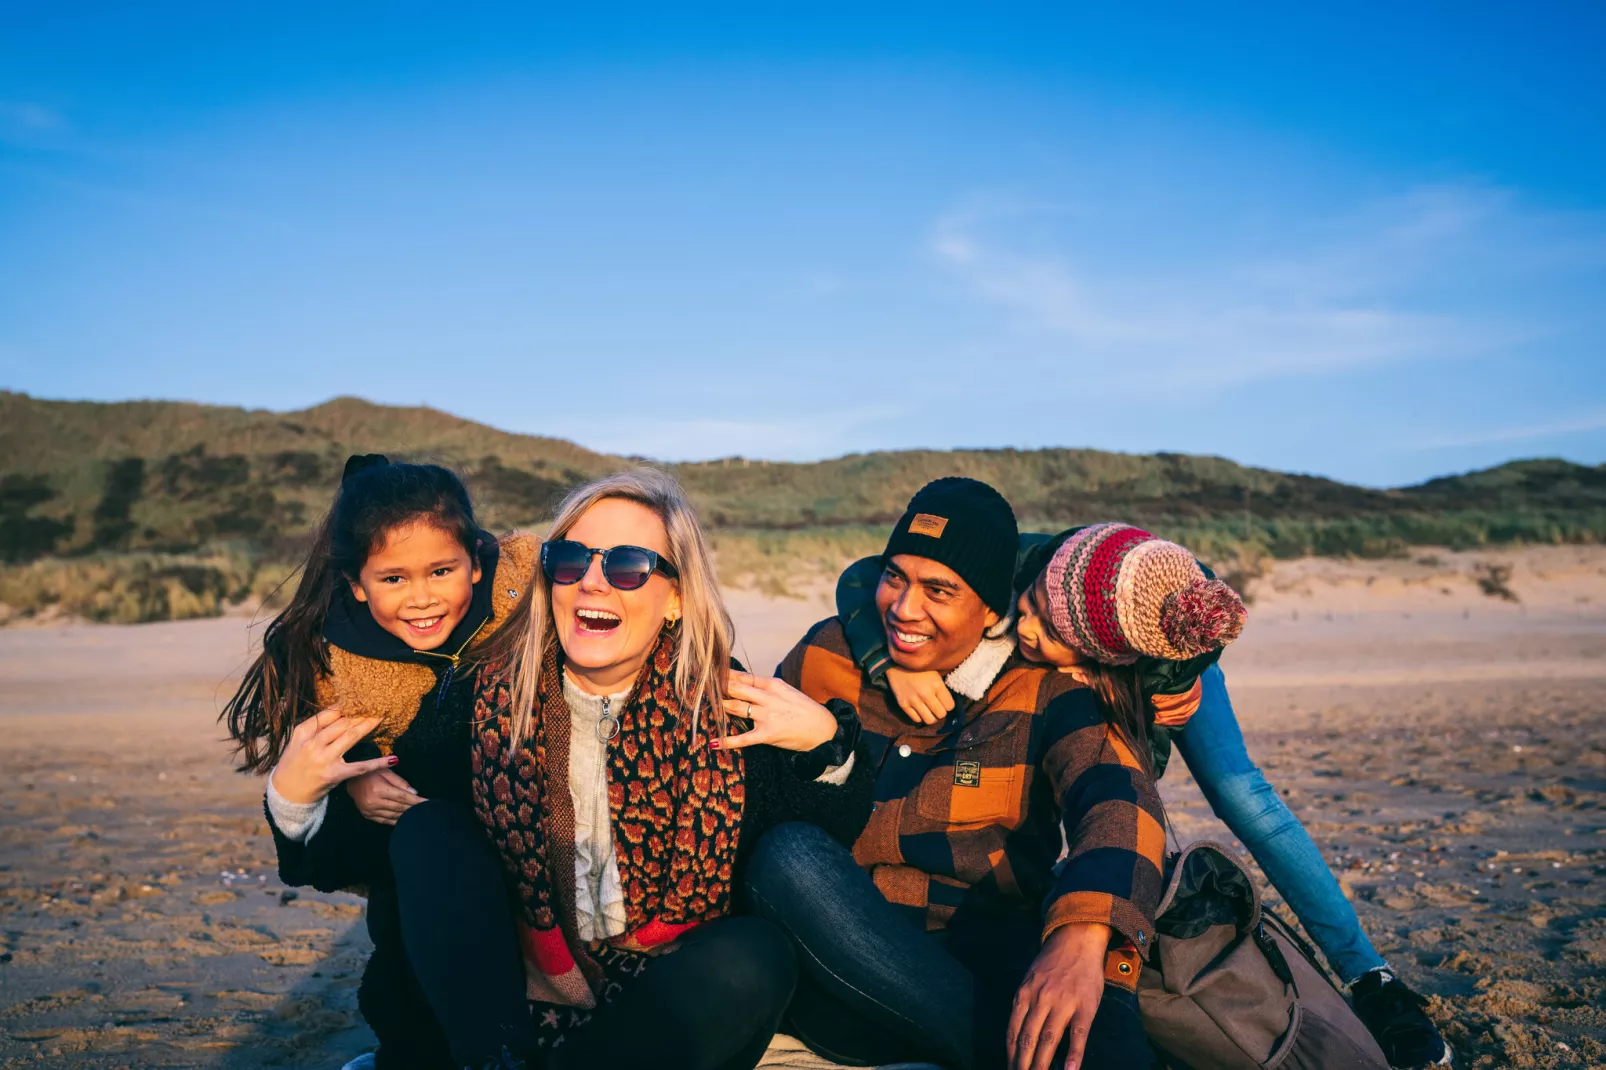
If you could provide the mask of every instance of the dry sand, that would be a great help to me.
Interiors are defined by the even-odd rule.
[[[1516,553],[1418,554],[1416,560],[1377,563],[1287,562],[1257,583],[1250,628],[1223,660],[1251,751],[1318,839],[1380,948],[1424,992],[1457,1048],[1459,1066],[1592,1066],[1606,1063],[1606,772],[1606,552],[1557,548]],[[119,628],[51,627],[0,632],[0,1066],[335,1066],[372,1042],[355,1011],[355,988],[367,950],[358,898],[281,889],[260,810],[260,782],[231,772],[214,713],[247,656],[245,621],[232,619]],[[821,596],[781,602],[733,592],[745,661],[767,669],[827,607]],[[1163,785],[1179,836],[1226,839],[1178,760]]]

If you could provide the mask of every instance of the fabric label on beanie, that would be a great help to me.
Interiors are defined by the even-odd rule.
[[[941,537],[948,523],[947,518],[922,513],[916,515],[912,520],[908,529],[911,534],[924,535],[936,539]]]

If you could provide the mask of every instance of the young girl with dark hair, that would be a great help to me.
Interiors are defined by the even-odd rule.
[[[329,891],[366,886],[368,928],[375,946],[359,991],[359,1008],[381,1042],[375,1061],[380,1069],[450,1066],[445,1039],[416,981],[403,948],[388,846],[393,824],[409,807],[426,799],[470,801],[470,746],[474,677],[469,661],[525,596],[534,569],[537,541],[526,535],[499,541],[479,526],[462,482],[445,467],[390,462],[381,455],[362,455],[349,459],[333,505],[318,531],[291,604],[265,629],[263,649],[222,713],[246,772],[267,773],[265,808],[276,844],[282,881]]]

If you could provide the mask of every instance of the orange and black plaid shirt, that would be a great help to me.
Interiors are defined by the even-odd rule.
[[[817,624],[781,663],[780,676],[818,702],[840,697],[857,707],[872,758],[878,763],[875,811],[854,846],[854,856],[890,902],[905,907],[929,929],[942,929],[960,908],[994,911],[1041,910],[1045,936],[1065,924],[1099,922],[1115,929],[1107,977],[1128,987],[1136,987],[1135,951],[1145,957],[1154,940],[1154,914],[1160,900],[1165,832],[1157,790],[1120,734],[1108,725],[1093,692],[1072,678],[1012,656],[980,702],[956,697],[956,711],[944,722],[928,726],[909,722],[888,693],[869,683],[852,657],[837,617]]]

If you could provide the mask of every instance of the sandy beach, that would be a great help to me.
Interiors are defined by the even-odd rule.
[[[1558,547],[1477,553],[1421,552],[1395,562],[1285,561],[1254,583],[1249,630],[1222,660],[1252,753],[1316,837],[1382,952],[1426,994],[1463,1066],[1606,1066],[1606,590],[1606,551]],[[355,1009],[355,988],[367,950],[360,899],[280,887],[260,807],[261,781],[232,772],[215,715],[249,656],[248,617],[124,627],[49,626],[0,631],[0,1066],[334,1067],[372,1042]],[[744,661],[767,669],[828,607],[822,596],[776,600],[739,590],[730,594]],[[1228,839],[1177,759],[1162,785],[1178,837]]]

